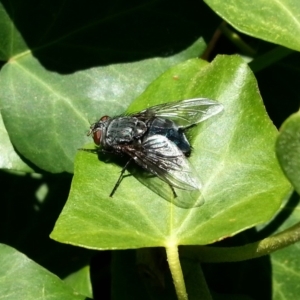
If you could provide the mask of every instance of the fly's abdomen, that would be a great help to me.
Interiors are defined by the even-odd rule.
[[[160,118],[154,118],[149,127],[147,136],[158,134],[166,137],[171,141],[176,144],[177,147],[188,157],[191,151],[191,147],[182,129],[178,128],[178,126],[172,120]]]

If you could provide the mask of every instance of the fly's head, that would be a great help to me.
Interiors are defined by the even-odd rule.
[[[87,135],[89,136],[92,135],[93,137],[94,143],[98,146],[102,145],[102,147],[105,143],[105,136],[106,130],[111,118],[108,116],[102,116],[98,122],[94,123],[90,126],[90,129]]]

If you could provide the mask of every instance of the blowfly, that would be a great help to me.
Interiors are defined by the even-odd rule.
[[[215,101],[204,98],[196,98],[163,104],[154,106],[133,114],[115,117],[104,116],[97,122],[91,125],[88,135],[92,135],[94,141],[97,146],[97,152],[110,153],[123,156],[127,156],[129,159],[123,168],[119,177],[110,195],[111,198],[118,187],[129,164],[134,162],[141,167],[159,178],[169,184],[173,192],[174,197],[177,197],[174,188],[185,190],[200,190],[201,184],[194,170],[187,159],[191,152],[191,146],[185,135],[185,131],[189,128],[217,114],[223,110],[223,105]]]

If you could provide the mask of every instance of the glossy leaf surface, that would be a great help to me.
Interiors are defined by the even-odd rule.
[[[128,64],[121,64],[82,71],[69,75],[63,75],[49,72],[33,57],[29,54],[12,62],[4,67],[0,75],[0,99],[3,119],[11,140],[19,152],[38,167],[51,172],[73,172],[73,162],[76,151],[88,139],[85,134],[91,122],[97,119],[100,113],[120,113],[124,111],[132,99],[139,95],[151,80],[155,79],[160,73],[172,65],[189,57],[194,56],[200,44],[196,43],[193,48],[173,57],[164,59],[163,58],[151,59],[140,62]],[[130,74],[129,78],[124,78],[123,74]],[[4,149],[8,152],[12,150],[9,148]]]
[[[300,33],[300,8],[298,0],[279,0],[275,1],[259,0],[253,1],[231,0],[226,2],[218,0],[206,0],[205,2],[218,14],[233,26],[242,32],[258,38],[296,50],[300,51],[300,42],[298,37]]]
[[[59,299],[74,300],[85,299],[85,297],[77,294],[65,283],[55,275],[48,271],[31,260],[23,254],[12,248],[6,245],[2,244],[0,246],[0,276],[1,280],[0,291],[2,299],[10,299],[14,300],[19,299]]]
[[[156,246],[165,246],[169,244],[207,244],[234,234],[269,219],[279,208],[282,198],[288,191],[290,187],[279,166],[275,155],[274,148],[277,132],[268,117],[262,104],[255,80],[246,64],[237,56],[229,57],[223,56],[217,58],[213,63],[209,64],[196,59],[188,61],[170,69],[150,85],[142,95],[130,106],[129,111],[139,111],[147,107],[168,101],[198,97],[205,97],[217,100],[225,106],[223,113],[202,123],[190,131],[190,138],[194,151],[190,159],[204,185],[202,192],[205,202],[202,206],[189,209],[180,208],[161,198],[136,180],[133,176],[126,176],[112,199],[108,196],[117,180],[122,164],[117,165],[118,161],[112,158],[108,161],[99,160],[95,154],[80,151],[77,155],[75,165],[75,173],[68,201],[56,224],[51,236],[58,241],[99,249],[117,248],[121,249]]]
[[[152,8],[157,6],[161,9],[153,10],[155,17],[145,9],[146,3],[125,3],[118,5],[93,1],[84,6],[79,2],[70,1],[54,4],[50,0],[43,1],[43,8],[33,1],[5,1],[0,2],[1,53],[0,58],[2,65],[0,76],[0,103],[1,113],[4,124],[3,132],[4,140],[11,140],[2,144],[0,157],[1,167],[28,172],[30,168],[23,164],[16,165],[14,149],[34,167],[51,172],[73,172],[74,157],[78,147],[89,140],[85,136],[86,128],[103,112],[118,114],[124,111],[132,101],[145,89],[147,85],[163,72],[175,64],[197,56],[203,52],[206,45],[199,30],[194,35],[193,28],[198,28],[189,20],[178,23],[178,11],[183,14],[189,14],[190,6],[185,6],[184,11],[175,7],[175,14],[170,14],[170,9],[159,3],[148,3]],[[172,25],[172,33],[161,29]],[[135,26],[140,20],[146,27]],[[184,38],[179,42],[179,34]],[[149,31],[147,36],[144,30]]]

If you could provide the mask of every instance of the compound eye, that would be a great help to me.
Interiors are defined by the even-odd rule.
[[[107,116],[102,116],[99,121],[105,122],[106,121],[111,117]]]
[[[93,138],[94,142],[96,145],[100,145],[101,135],[101,131],[99,130],[95,131],[93,134]]]

